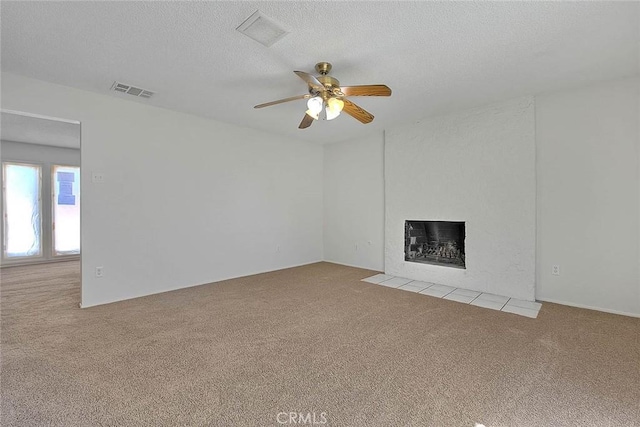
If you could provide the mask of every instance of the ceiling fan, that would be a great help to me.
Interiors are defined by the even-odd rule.
[[[320,62],[315,65],[315,69],[320,75],[316,77],[303,71],[293,71],[298,76],[308,84],[308,94],[291,97],[257,105],[253,108],[261,108],[301,99],[307,99],[307,110],[299,126],[300,129],[308,128],[314,120],[318,120],[323,112],[327,121],[336,118],[343,111],[364,124],[369,123],[374,120],[374,116],[346,98],[352,96],[391,96],[391,89],[385,85],[341,86],[338,80],[328,75],[333,65],[327,62]]]

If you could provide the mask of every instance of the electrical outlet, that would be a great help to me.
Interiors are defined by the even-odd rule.
[[[358,251],[358,244],[355,244],[355,251]]]
[[[552,275],[560,276],[560,266],[558,265],[553,265],[552,268]]]
[[[104,276],[103,267],[101,266],[95,268],[95,274],[96,278],[102,278]]]
[[[92,182],[97,183],[104,183],[104,174],[102,173],[94,172],[92,175]]]

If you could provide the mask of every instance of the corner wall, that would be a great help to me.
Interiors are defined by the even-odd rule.
[[[384,159],[384,135],[380,133],[353,141],[324,145],[324,246],[325,260],[348,265],[380,271],[384,271],[384,179],[383,175]]]
[[[529,254],[531,260],[535,259],[536,299],[640,317],[640,81],[637,77],[600,83],[577,89],[560,91],[535,97],[535,176],[537,184],[533,207],[530,198],[525,203],[526,215],[536,214],[536,255]],[[352,188],[348,172],[366,168],[369,181],[358,184],[366,193],[379,194],[381,187],[375,187],[384,177],[384,159],[370,160],[371,146],[355,141],[325,146],[325,257],[334,262],[353,263],[353,256],[349,251],[355,236],[375,234],[375,224],[360,221],[353,215],[343,217],[342,211],[361,212],[374,218],[384,218],[384,213],[377,204],[363,204],[353,198],[334,196],[335,192],[355,193],[357,188]],[[387,138],[405,139],[405,133],[422,139],[418,124],[410,124],[388,131]],[[431,150],[425,147],[420,156],[438,156],[456,171],[459,167],[453,152],[443,156],[442,147]],[[358,265],[379,267],[384,248],[376,248],[376,252],[358,261]],[[436,135],[440,141],[447,141],[460,130],[452,123]],[[327,173],[337,167],[342,171],[344,185],[337,180],[327,187]],[[399,150],[395,154],[400,165],[413,162],[410,150]],[[336,243],[328,244],[327,235],[333,234],[337,240],[346,231],[343,250],[336,250]],[[387,206],[393,209],[394,195],[386,190]],[[390,273],[407,275],[397,268],[387,265],[384,270]],[[332,214],[343,219],[337,227],[336,222],[326,221]],[[553,264],[560,266],[560,276],[551,275]],[[470,185],[478,185],[472,176],[465,181]],[[342,190],[341,185],[347,186],[350,190]]]
[[[2,108],[81,121],[82,239],[82,303],[85,307],[322,260],[322,147],[296,140],[124,100],[14,75],[2,73]],[[92,172],[104,173],[105,183],[92,183]],[[95,266],[104,266],[104,277],[99,279],[94,276]]]

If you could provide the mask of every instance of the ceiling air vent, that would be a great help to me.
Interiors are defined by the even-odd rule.
[[[115,81],[112,87],[113,90],[118,92],[125,93],[138,97],[145,98],[151,98],[155,93],[151,91],[132,86]]]
[[[258,10],[243,22],[237,29],[238,31],[251,38],[268,47],[281,39],[288,34],[288,32],[269,18],[264,15]]]

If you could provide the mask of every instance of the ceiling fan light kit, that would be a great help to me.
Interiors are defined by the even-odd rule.
[[[332,120],[339,116],[340,112],[344,109],[344,101],[338,98],[333,98],[329,98],[326,103],[327,104],[326,109],[326,120]]]
[[[321,97],[312,97],[307,101],[307,105],[308,109],[305,113],[317,120],[319,119],[319,114],[322,110],[323,106],[323,101]]]
[[[308,128],[313,122],[320,119],[320,113],[324,112],[324,119],[333,120],[343,111],[364,124],[369,123],[374,120],[374,116],[346,98],[350,96],[391,96],[391,89],[385,85],[340,86],[338,79],[328,75],[332,68],[331,64],[327,62],[320,62],[314,67],[319,74],[317,77],[302,71],[293,72],[308,84],[308,94],[291,97],[257,105],[253,108],[261,108],[301,99],[307,99],[307,110],[299,126],[300,129]]]

